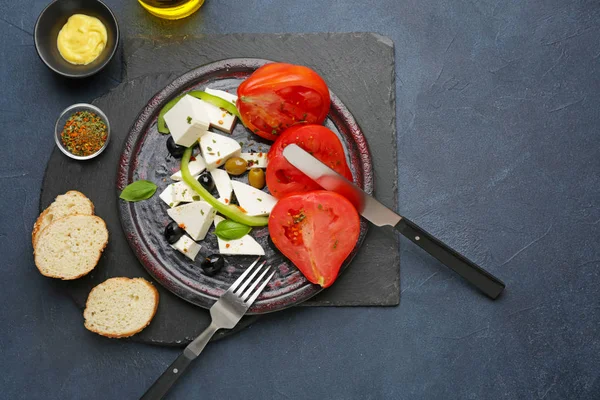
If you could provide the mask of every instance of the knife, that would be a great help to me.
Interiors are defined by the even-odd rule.
[[[283,151],[283,155],[290,163],[325,189],[341,194],[354,204],[359,213],[376,226],[392,226],[414,243],[461,276],[490,298],[495,299],[501,294],[505,287],[503,282],[439,240],[411,221],[397,214],[366,193],[357,186],[327,166],[295,144],[290,144]]]

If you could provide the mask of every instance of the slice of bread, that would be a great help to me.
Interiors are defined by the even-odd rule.
[[[54,220],[62,218],[71,215],[77,214],[90,215],[94,215],[94,204],[84,195],[77,191],[68,191],[67,193],[57,196],[54,202],[41,213],[34,225],[32,236],[32,243],[35,250],[38,237],[42,230],[50,224]]]
[[[91,215],[71,215],[54,221],[40,232],[34,252],[34,258],[36,266],[42,274],[48,277],[70,280],[79,278],[90,272],[97,264],[108,241],[108,232],[105,222],[99,217]]]
[[[159,303],[159,295],[157,289],[149,282],[142,278],[115,277],[107,280],[92,289],[88,297],[84,314],[86,329],[106,337],[116,338],[129,337],[139,332],[149,325],[155,314]]]

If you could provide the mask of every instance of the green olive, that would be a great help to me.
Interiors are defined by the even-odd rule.
[[[238,176],[246,172],[247,166],[247,161],[239,157],[232,157],[226,161],[225,165],[225,169],[229,174]]]
[[[258,189],[262,189],[265,185],[265,175],[264,171],[260,168],[252,168],[249,173],[248,177],[250,185]]]

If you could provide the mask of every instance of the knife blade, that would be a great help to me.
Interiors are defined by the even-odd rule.
[[[289,144],[283,151],[283,156],[295,167],[325,189],[339,193],[348,199],[362,216],[377,226],[390,225],[431,255],[463,277],[491,299],[495,299],[501,294],[505,287],[503,282],[414,223],[391,210],[371,196],[304,150],[295,144]]]

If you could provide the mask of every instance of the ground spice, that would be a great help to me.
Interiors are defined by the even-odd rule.
[[[86,156],[94,154],[102,148],[106,142],[108,133],[106,125],[98,115],[89,111],[78,111],[69,117],[61,133],[61,140],[64,147],[71,153],[77,156]]]

